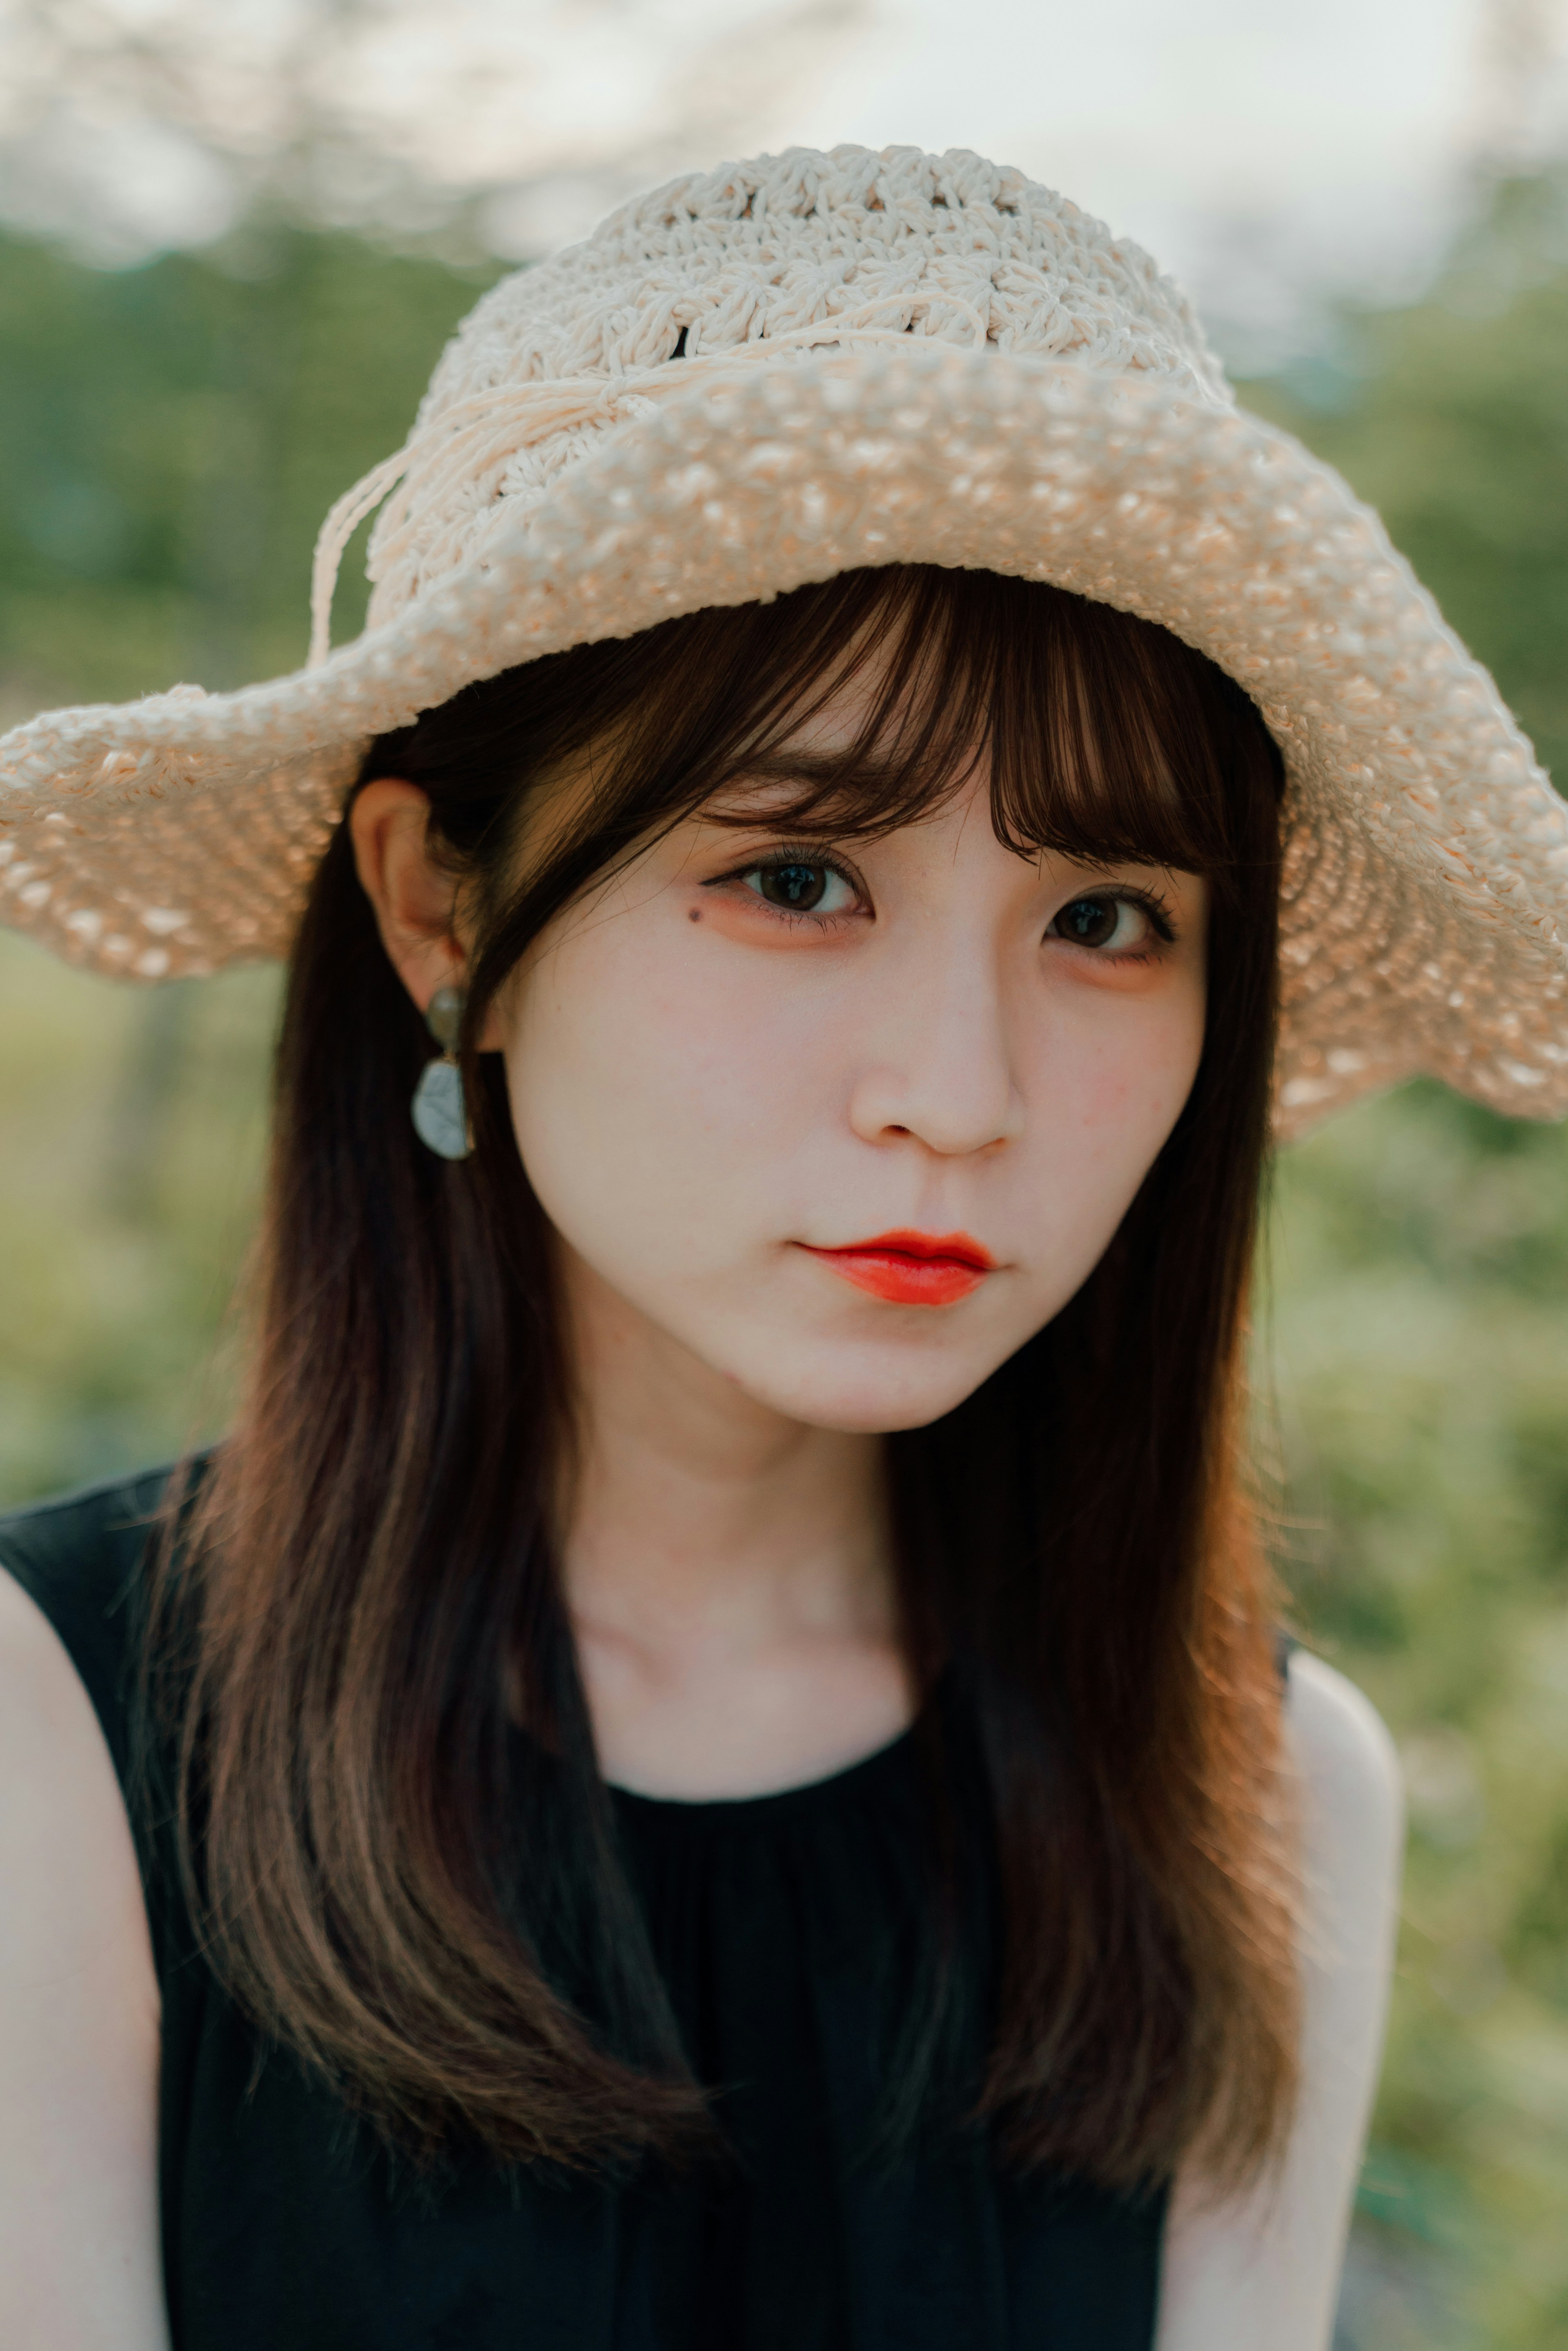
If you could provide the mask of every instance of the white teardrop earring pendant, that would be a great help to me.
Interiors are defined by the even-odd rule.
[[[447,986],[435,992],[425,1013],[426,1026],[444,1051],[425,1066],[410,1105],[416,1133],[431,1151],[447,1161],[460,1161],[469,1156],[475,1144],[466,1109],[462,1071],[455,1050],[461,1030],[465,1003],[464,990]]]

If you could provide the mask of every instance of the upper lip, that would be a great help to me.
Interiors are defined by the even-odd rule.
[[[963,1231],[936,1234],[900,1228],[866,1238],[824,1247],[821,1253],[841,1254],[880,1252],[894,1253],[924,1260],[946,1259],[964,1264],[984,1272],[993,1270],[996,1260],[981,1244]]]

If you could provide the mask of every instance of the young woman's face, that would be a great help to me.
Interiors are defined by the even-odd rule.
[[[517,1140],[528,1175],[578,1274],[586,1267],[635,1315],[760,1404],[812,1425],[867,1432],[922,1426],[956,1405],[1058,1311],[1093,1269],[1178,1115],[1195,1076],[1203,1042],[1206,887],[1197,876],[1132,864],[1100,872],[1051,855],[1020,859],[994,837],[983,767],[956,799],[885,839],[839,848],[777,828],[777,786],[725,795],[756,821],[741,831],[698,813],[556,921],[497,1004]],[[829,709],[800,740],[806,749],[841,741],[856,713]]]

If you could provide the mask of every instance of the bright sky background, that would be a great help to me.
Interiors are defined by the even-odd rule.
[[[760,142],[963,145],[1021,166],[1138,239],[1189,286],[1231,343],[1268,347],[1311,332],[1315,298],[1327,291],[1398,298],[1428,274],[1463,214],[1478,163],[1502,152],[1536,156],[1568,145],[1568,6],[1563,0],[873,0],[862,25],[823,30],[821,67],[797,51],[785,98],[755,104]],[[596,183],[570,177],[533,191],[517,206],[519,249],[579,234],[595,214]]]
[[[1459,164],[1481,129],[1482,12],[1479,0],[1014,0],[956,7],[940,0],[888,0],[886,30],[844,64],[806,110],[811,137],[840,135],[971,145],[1019,163],[1144,242],[1181,276],[1205,280],[1245,253],[1315,278],[1399,277],[1442,240],[1451,219]]]
[[[108,262],[215,234],[300,107],[408,184],[489,191],[480,222],[496,249],[525,257],[581,235],[618,196],[676,171],[795,141],[965,145],[1024,167],[1141,241],[1189,285],[1231,343],[1300,339],[1324,291],[1396,296],[1419,285],[1460,219],[1478,164],[1505,152],[1531,157],[1568,148],[1568,0],[0,0],[0,214],[46,229],[63,223]],[[374,172],[342,199],[341,217],[376,217]],[[141,59],[116,47],[130,27],[145,47]]]

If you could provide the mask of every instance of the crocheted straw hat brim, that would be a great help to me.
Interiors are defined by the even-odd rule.
[[[708,606],[763,599],[853,567],[908,561],[986,569],[1052,582],[1157,622],[1217,661],[1256,698],[1284,752],[1288,774],[1279,1127],[1287,1137],[1358,1095],[1423,1071],[1500,1110],[1546,1118],[1568,1111],[1568,818],[1484,672],[1467,655],[1366,507],[1288,434],[1158,377],[941,343],[883,341],[866,349],[794,351],[784,363],[672,366],[667,396],[646,402],[465,562],[318,667],[222,697],[189,686],[129,705],[84,707],[35,718],[0,743],[0,912],[78,964],[149,980],[285,952],[304,893],[368,741],[476,680],[532,657]]]

